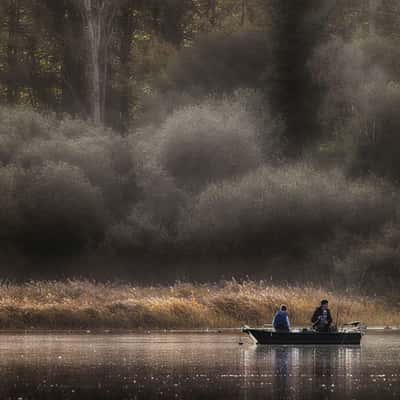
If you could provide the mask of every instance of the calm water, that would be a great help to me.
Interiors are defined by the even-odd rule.
[[[208,398],[259,399],[400,399],[400,334],[372,334],[365,336],[361,347],[270,347],[254,346],[247,338],[242,346],[238,345],[239,335],[211,334],[150,334],[146,335],[70,335],[0,336],[0,399],[98,399],[171,398],[204,399]]]

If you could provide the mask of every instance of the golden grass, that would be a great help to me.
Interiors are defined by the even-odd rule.
[[[309,326],[310,315],[321,298],[329,298],[334,317],[339,306],[341,321],[360,320],[369,325],[400,325],[400,313],[389,309],[379,300],[355,295],[334,293],[313,287],[269,286],[262,282],[247,281],[241,284],[233,280],[214,284],[201,284],[178,283],[172,286],[163,286],[143,287],[126,284],[104,283],[76,280],[66,281],[36,281],[21,285],[7,284],[0,286],[0,329],[169,329],[224,328],[239,327],[244,324],[259,325],[270,323],[274,312],[282,302],[288,305],[292,325]]]

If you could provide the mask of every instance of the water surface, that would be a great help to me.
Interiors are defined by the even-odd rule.
[[[240,338],[238,334],[154,334],[132,335],[0,335],[0,399],[114,399],[169,398],[201,399],[212,398],[250,399],[381,399],[400,399],[400,334],[388,334],[370,334],[364,337],[361,347],[308,346],[298,347],[273,347],[255,346],[246,338],[242,347],[238,343]]]

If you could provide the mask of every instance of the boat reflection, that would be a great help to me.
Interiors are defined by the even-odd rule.
[[[254,381],[254,377],[259,376],[258,386],[264,386],[265,395],[294,400],[308,398],[314,398],[316,393],[325,393],[328,399],[335,394],[345,397],[351,393],[354,385],[359,381],[359,374],[361,362],[361,350],[360,346],[348,347],[326,346],[255,346],[247,349],[244,359],[244,387],[250,389]]]

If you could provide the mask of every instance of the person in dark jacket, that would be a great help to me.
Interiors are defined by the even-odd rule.
[[[313,324],[313,328],[319,332],[329,332],[331,329],[332,319],[330,311],[328,307],[328,300],[322,300],[320,306],[316,308],[313,315],[311,319],[311,321]]]
[[[273,319],[272,324],[276,332],[289,332],[290,330],[290,323],[287,311],[287,307],[285,305],[281,305],[280,309],[275,315]]]

